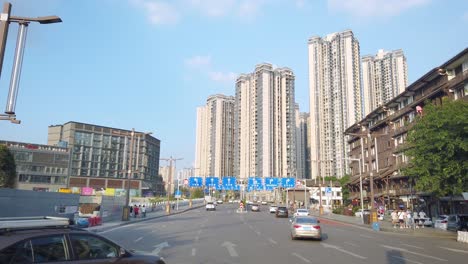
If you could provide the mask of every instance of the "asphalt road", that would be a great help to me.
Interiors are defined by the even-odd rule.
[[[260,212],[237,213],[235,204],[218,205],[216,211],[207,211],[203,208],[193,210],[183,213],[101,231],[101,234],[128,248],[164,257],[168,264],[180,263],[253,263],[257,264],[294,263],[344,263],[348,264],[357,263],[414,264],[465,263],[468,256],[468,246],[452,240],[432,238],[425,238],[373,231],[368,229],[329,220],[321,220],[323,240],[290,240],[289,221],[285,218],[277,218],[268,212],[268,206],[263,205]]]

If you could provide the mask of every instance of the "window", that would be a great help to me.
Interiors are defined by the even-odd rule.
[[[31,239],[31,243],[33,254],[33,259],[34,263],[52,262],[59,261],[63,261],[67,260],[67,255],[65,249],[65,239],[63,235],[56,235],[54,236],[42,237]]]
[[[70,237],[75,258],[79,260],[96,259],[117,258],[119,251],[119,247],[101,238],[90,235],[72,234]]]
[[[24,241],[17,243],[0,251],[0,263],[11,264],[21,264],[32,263],[33,259],[32,258],[32,252],[31,248],[30,241]]]

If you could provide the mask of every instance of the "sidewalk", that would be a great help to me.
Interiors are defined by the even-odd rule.
[[[105,221],[100,225],[84,228],[83,229],[94,232],[98,232],[106,230],[114,227],[127,225],[140,222],[171,215],[179,214],[187,211],[204,207],[203,201],[194,201],[191,209],[188,204],[179,205],[178,211],[176,208],[171,210],[170,214],[168,214],[160,207],[153,211],[147,211],[146,217],[137,217],[139,218],[130,217],[128,221],[117,220],[109,221]]]
[[[378,221],[381,232],[391,233],[405,235],[423,237],[430,237],[452,239],[457,240],[457,233],[438,229],[432,228],[434,227],[429,227],[414,229],[409,228],[407,229],[394,228],[392,224],[389,220],[385,220],[381,221]],[[317,211],[312,211],[311,215],[321,218],[326,219],[333,220],[354,225],[362,228],[366,228],[372,230],[372,225],[364,224],[363,225],[362,220],[360,217],[340,215],[331,213],[320,216]]]

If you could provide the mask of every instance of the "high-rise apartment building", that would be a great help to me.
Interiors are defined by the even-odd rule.
[[[379,50],[376,56],[362,56],[362,77],[364,101],[364,115],[368,114],[378,107],[385,104],[404,91],[407,86],[407,65],[405,57],[402,50],[389,51]]]
[[[296,107],[296,155],[297,173],[297,177],[303,179],[310,179],[310,146],[308,138],[309,130],[308,124],[309,114],[307,113],[300,113],[298,104]]]
[[[242,179],[249,177],[283,177],[296,175],[296,127],[294,89],[295,76],[289,68],[273,68],[271,64],[264,63],[257,65],[253,73],[240,75],[236,82],[235,109],[234,175]]]
[[[208,97],[206,106],[197,107],[196,149],[195,172],[197,176],[213,176],[220,177],[233,175],[233,149],[234,139],[233,135],[234,131],[234,97],[217,94],[212,96]]]
[[[53,125],[48,127],[48,145],[67,145],[70,150],[69,187],[91,187],[95,189],[106,188],[127,189],[128,171],[131,171],[130,178],[131,178],[130,189],[134,190],[138,196],[148,191],[156,192],[159,179],[158,175],[160,152],[160,140],[146,133],[136,132],[131,137],[132,131],[75,122],[68,122],[61,125]]]
[[[315,36],[310,38],[308,42],[309,66],[309,73],[311,140],[311,166],[312,178],[330,176],[343,176],[347,170],[345,159],[349,152],[349,147],[345,140],[344,130],[362,118],[362,100],[360,80],[360,50],[359,43],[350,29],[345,31],[330,34],[323,38]]]

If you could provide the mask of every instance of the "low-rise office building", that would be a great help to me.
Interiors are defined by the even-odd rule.
[[[72,121],[61,125],[53,125],[48,127],[48,144],[67,146],[70,150],[70,166],[68,187],[91,187],[96,190],[109,188],[127,190],[128,184],[129,172],[131,181],[130,187],[132,196],[153,196],[158,189],[158,181],[162,180],[158,177],[160,150],[160,140],[146,133],[82,123]]]
[[[42,191],[59,191],[60,188],[66,188],[68,183],[68,170],[70,154],[68,149],[63,147],[45,145],[10,141],[0,141],[0,144],[5,145],[12,153],[15,160],[17,176],[16,185],[16,189]]]

